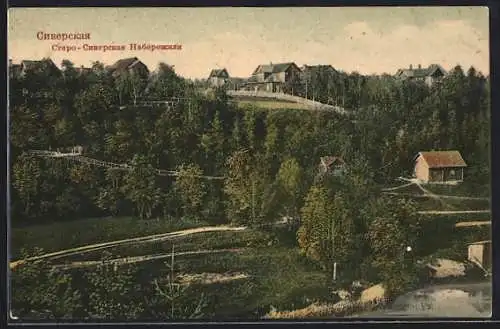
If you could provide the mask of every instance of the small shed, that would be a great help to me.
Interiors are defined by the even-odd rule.
[[[345,170],[346,165],[344,160],[340,157],[336,156],[326,156],[320,158],[320,166],[319,164],[320,173],[323,174],[329,173],[335,176],[339,176],[343,174]]]
[[[483,268],[487,269],[491,267],[492,257],[491,240],[484,241],[480,241],[468,244],[468,260],[479,265]]]
[[[415,165],[414,176],[420,181],[426,183],[453,183],[462,182],[464,178],[464,169],[467,165],[459,152],[455,150],[451,150],[449,151],[437,151],[419,152],[415,158]]]

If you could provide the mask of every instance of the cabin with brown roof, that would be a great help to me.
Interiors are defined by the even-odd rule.
[[[54,76],[61,76],[61,71],[50,58],[45,58],[41,60],[22,60],[20,64],[13,64],[12,60],[9,60],[9,76],[13,77],[14,76],[25,76],[28,72],[39,73],[44,72]]]
[[[112,65],[107,68],[112,75],[112,76],[116,78],[122,74],[127,72],[131,74],[138,74],[144,78],[149,75],[149,70],[147,66],[136,57],[130,57],[132,58],[127,58],[119,60]]]
[[[424,183],[441,183],[448,184],[462,182],[464,178],[464,169],[467,165],[459,152],[454,150],[448,151],[437,151],[419,152],[415,159],[415,163],[414,176],[420,181]]]
[[[328,173],[333,175],[336,176],[340,176],[344,173],[346,165],[344,160],[340,157],[336,156],[326,156],[320,158],[320,162],[319,167],[320,174],[324,174]]]

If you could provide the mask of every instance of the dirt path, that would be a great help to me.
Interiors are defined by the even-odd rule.
[[[471,200],[488,201],[491,199],[487,198],[474,197],[456,196],[449,195],[435,194],[434,195],[422,194],[400,193],[396,192],[387,192],[383,191],[384,194],[393,195],[397,195],[413,197],[420,198],[432,198],[436,197],[448,199],[465,200]]]
[[[474,214],[485,213],[489,213],[492,211],[488,210],[466,210],[462,211],[420,211],[416,212],[419,214],[428,215],[442,215],[461,214]]]
[[[172,253],[161,254],[140,256],[118,258],[107,260],[106,263],[109,264],[119,265],[136,263],[141,262],[162,259],[172,257]],[[245,250],[241,248],[240,249],[236,249],[229,249],[207,250],[190,251],[180,252],[175,252],[174,257],[192,255],[212,254],[230,252],[239,252]],[[104,263],[100,260],[98,261],[85,261],[73,262],[68,264],[54,265],[53,268],[62,268],[66,269],[73,268],[77,268],[94,266]]]
[[[205,227],[193,228],[179,231],[132,238],[125,239],[108,242],[87,245],[60,251],[50,253],[22,260],[18,260],[10,263],[10,268],[12,269],[19,265],[25,263],[23,262],[44,259],[55,259],[71,255],[78,254],[109,248],[117,246],[166,240],[188,235],[199,233],[221,231],[241,231],[246,229],[246,227],[240,226],[241,227],[221,226],[211,226]]]

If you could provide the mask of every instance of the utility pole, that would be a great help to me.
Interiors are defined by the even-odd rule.
[[[334,234],[334,221],[335,220],[331,219],[331,235],[332,247],[331,251],[333,258],[335,258],[335,254],[334,249],[335,251]],[[333,277],[333,281],[336,281],[336,262],[334,262],[333,273],[332,272]]]
[[[252,220],[254,224],[255,222],[255,181],[253,177],[252,179]]]

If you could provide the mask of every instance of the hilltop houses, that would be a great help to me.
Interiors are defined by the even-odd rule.
[[[330,65],[303,65],[301,68],[302,73],[306,76],[311,75],[322,73],[333,74],[338,72]]]
[[[209,73],[208,81],[211,87],[219,87],[224,85],[229,81],[230,77],[228,71],[224,68],[222,69],[215,69],[211,70],[210,75]]]
[[[48,58],[45,58],[41,60],[22,60],[20,64],[13,64],[12,60],[9,60],[9,77],[18,76],[22,76],[26,75],[26,73],[30,71],[35,72],[48,72],[49,74],[60,75],[61,73],[60,69],[58,68],[52,60]]]
[[[127,72],[131,74],[138,74],[141,76],[145,77],[149,75],[149,70],[147,66],[136,57],[130,57],[132,58],[127,58],[119,60],[112,65],[107,67],[107,70],[111,73],[113,77],[117,78],[124,73]]]
[[[439,151],[419,152],[415,158],[415,163],[414,176],[420,181],[424,183],[432,183],[451,184],[464,181],[464,169],[467,165],[459,152],[454,150],[449,151]]]
[[[438,82],[443,79],[442,78],[446,76],[446,72],[441,66],[437,64],[433,64],[426,68],[424,68],[419,64],[416,69],[411,65],[407,68],[398,70],[395,76],[401,80],[424,81],[429,87]]]
[[[254,70],[251,76],[246,83],[246,89],[256,91],[279,92],[284,92],[285,83],[292,82],[295,78],[299,78],[301,74],[301,70],[294,62],[289,62],[287,63],[282,63],[272,64],[274,63],[260,65]]]

